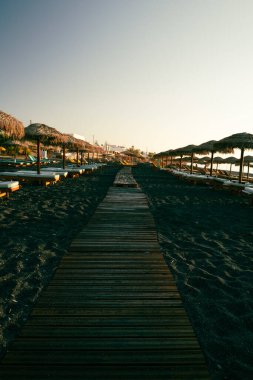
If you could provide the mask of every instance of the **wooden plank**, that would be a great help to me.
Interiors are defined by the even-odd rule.
[[[101,328],[106,326],[112,328],[119,326],[124,330],[129,327],[135,326],[152,328],[152,326],[159,329],[162,325],[172,329],[176,326],[179,333],[184,327],[188,327],[192,328],[189,322],[185,317],[185,313],[184,309],[179,309],[176,313],[163,316],[159,315],[160,316],[155,315],[151,316],[146,315],[144,319],[141,314],[135,316],[131,315],[113,316],[107,315],[98,316],[94,315],[88,316],[72,315],[71,317],[62,315],[48,316],[50,315],[42,316],[31,316],[26,325],[29,326],[41,326],[45,327],[45,337],[47,334],[47,330],[48,326],[60,327],[58,326],[67,327],[82,327],[86,326],[91,327]]]
[[[125,337],[132,338],[148,337],[173,338],[190,337],[195,338],[195,336],[190,325],[180,327],[180,330],[171,325],[165,326],[156,325],[155,327],[145,326],[124,326],[123,330],[121,326],[98,326],[59,326],[57,325],[56,327],[48,326],[46,332],[43,326],[27,326],[21,331],[20,337],[32,338],[37,339],[38,337],[45,338],[85,338],[89,338],[93,337],[98,338],[121,338]]]
[[[9,374],[11,373],[11,380],[44,380],[50,378],[50,379],[73,380],[81,380],[85,379],[92,380],[96,380],[100,379],[107,380],[133,380],[138,379],[153,380],[157,379],[164,380],[193,380],[202,380],[207,379],[206,369],[204,365],[193,365],[189,364],[184,368],[177,369],[179,368],[174,365],[158,364],[160,365],[130,365],[124,366],[116,364],[110,365],[101,365],[99,362],[92,366],[90,365],[74,364],[74,365],[62,363],[60,366],[52,365],[36,364],[36,366],[31,366],[23,364],[16,366],[6,366],[1,372],[1,380],[10,380]]]

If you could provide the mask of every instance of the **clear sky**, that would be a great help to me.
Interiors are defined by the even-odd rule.
[[[85,136],[88,141],[93,142],[93,138],[101,144],[106,141],[111,144],[130,146],[156,152],[225,137],[234,133],[245,132],[253,133],[253,0],[0,0],[0,109],[11,114],[28,125],[30,121],[44,123],[66,133],[77,133]]]

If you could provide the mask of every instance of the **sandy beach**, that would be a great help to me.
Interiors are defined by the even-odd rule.
[[[248,200],[238,195],[231,194],[227,191],[215,190],[204,185],[192,185],[180,180],[165,172],[143,167],[134,169],[135,177],[148,196],[152,213],[155,218],[160,243],[169,268],[173,274],[182,297],[184,304],[207,360],[212,380],[249,380],[253,378],[253,243],[252,218],[253,208],[249,204]]]
[[[118,169],[114,167],[108,167],[91,175],[84,175],[79,178],[71,179],[66,179],[52,186],[47,187],[23,185],[21,189],[12,194],[9,199],[1,199],[0,204],[0,301],[0,354],[3,355],[7,346],[25,321],[43,288],[48,284],[61,258],[68,249],[71,242],[91,216],[100,202],[106,194],[109,187],[112,183]]]
[[[159,241],[168,266],[173,274],[188,314],[207,360],[212,380],[252,380],[253,336],[253,275],[252,260],[253,246],[252,215],[253,209],[246,198],[204,186],[195,186],[178,179],[167,173],[147,166],[140,166],[133,170],[136,179],[148,197],[157,227]],[[1,242],[0,255],[0,289],[1,355],[24,323],[43,288],[48,284],[59,262],[75,236],[87,222],[112,183],[117,169],[109,167],[90,176],[82,176],[78,179],[68,179],[49,187],[32,186],[24,185],[21,190],[12,194],[9,200],[1,200],[0,205]]]

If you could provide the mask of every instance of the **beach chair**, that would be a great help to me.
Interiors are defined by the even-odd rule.
[[[14,180],[18,180],[24,182],[42,185],[45,186],[53,184],[60,180],[60,175],[53,173],[47,172],[43,172],[40,174],[35,173],[37,172],[27,171],[17,171],[13,172],[0,172],[0,179],[8,180],[10,179]]]
[[[0,181],[0,197],[9,197],[10,193],[11,193],[20,189],[19,181]]]
[[[245,186],[243,190],[242,189],[242,194],[243,194],[249,198],[251,206],[252,204],[253,206],[253,186]]]

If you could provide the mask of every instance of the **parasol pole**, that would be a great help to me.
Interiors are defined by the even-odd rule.
[[[243,173],[244,157],[244,148],[241,148],[241,151],[240,164],[239,180],[239,183],[242,183]]]
[[[182,160],[183,154],[181,154],[180,157],[180,171],[182,167]]]
[[[80,163],[82,167],[83,164],[83,153],[84,153],[82,149],[81,151],[81,162]]]
[[[191,156],[191,163],[190,174],[194,173],[193,172],[193,154],[194,154],[192,151]]]
[[[211,154],[211,161],[210,172],[210,176],[212,176],[213,170],[213,160],[214,156],[213,158],[214,154],[214,151],[212,151]]]
[[[64,143],[63,145],[63,169],[65,169],[66,165],[66,147]]]
[[[37,142],[37,174],[40,174],[40,138],[38,135]]]
[[[230,164],[230,168],[229,177],[231,177],[232,169],[232,161]]]
[[[77,167],[79,167],[79,148],[77,147],[76,155]]]

